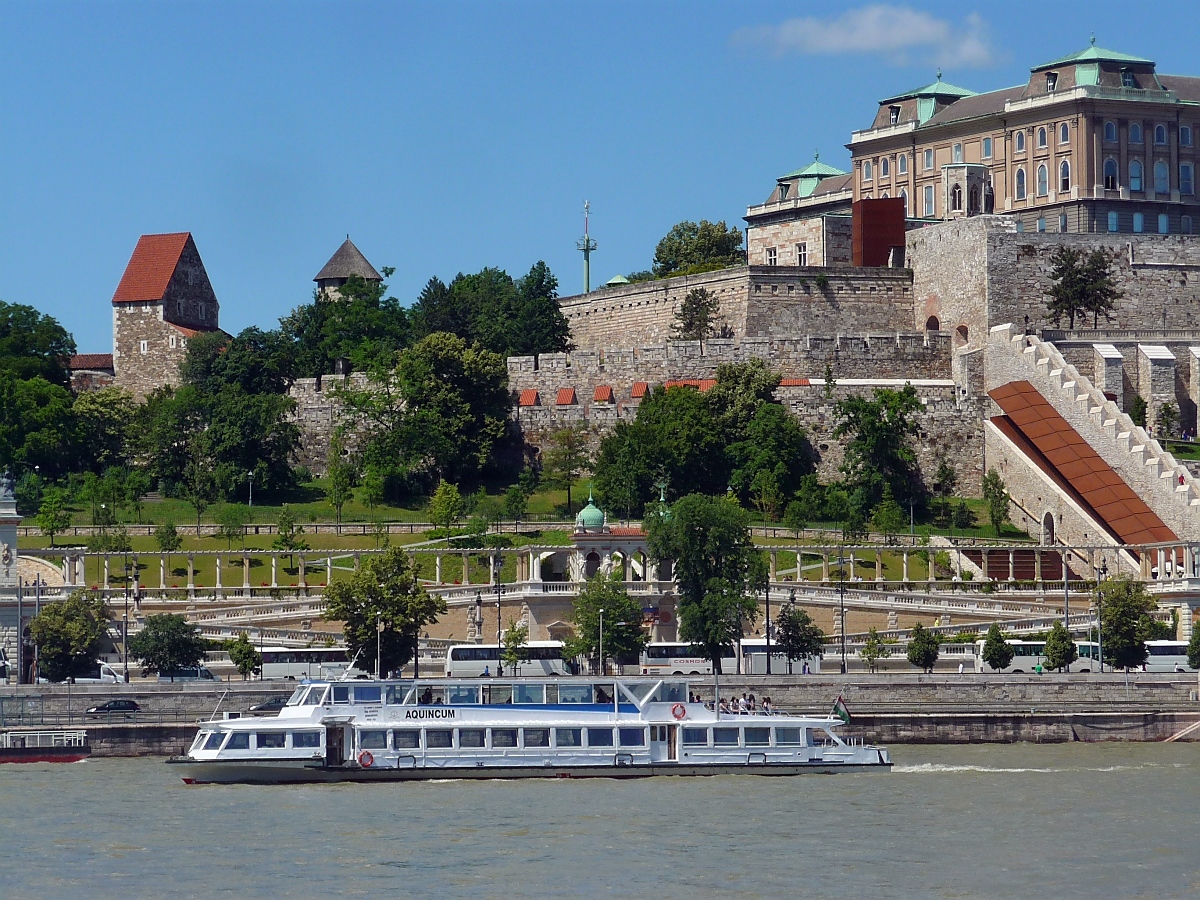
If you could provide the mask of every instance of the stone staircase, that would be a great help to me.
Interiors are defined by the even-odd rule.
[[[1020,331],[1011,324],[993,327],[989,336],[987,381],[990,388],[1021,379],[1032,383],[1039,392],[1180,538],[1186,540],[1200,536],[1200,480],[1137,425],[1070,363],[1053,345]]]

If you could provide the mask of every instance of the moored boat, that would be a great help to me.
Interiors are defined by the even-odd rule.
[[[86,730],[41,730],[15,729],[0,732],[0,763],[69,762],[76,762],[86,758],[91,754]]]
[[[260,783],[421,780],[455,778],[595,777],[620,778],[671,775],[757,774],[784,775],[891,769],[887,749],[845,741],[835,733],[841,719],[777,714],[734,715],[709,709],[693,695],[686,680],[567,678],[501,680],[484,678],[470,680],[305,682],[276,716],[203,722],[187,754],[171,760],[187,783]]]

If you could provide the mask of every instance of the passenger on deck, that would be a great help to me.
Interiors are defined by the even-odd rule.
[[[607,704],[612,702],[612,698],[604,691],[602,687],[598,686],[595,689],[595,700],[597,704]]]
[[[433,701],[433,697],[431,688],[427,687],[424,692],[420,695],[419,704],[424,705],[431,705]]]
[[[756,699],[754,695],[750,694],[748,699],[747,708],[748,712],[753,713],[756,711]]]

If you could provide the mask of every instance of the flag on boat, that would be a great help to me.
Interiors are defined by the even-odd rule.
[[[847,725],[850,721],[850,715],[841,695],[835,701],[832,711],[832,716],[837,718]]]

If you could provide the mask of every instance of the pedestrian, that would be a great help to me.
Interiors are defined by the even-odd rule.
[[[958,674],[961,675],[964,673],[964,665],[961,661],[958,665]]]
[[[802,668],[802,675],[809,675],[810,671],[809,662],[805,661]]]
[[[483,673],[483,677],[490,677],[490,675],[489,666],[485,665],[485,668]]]

